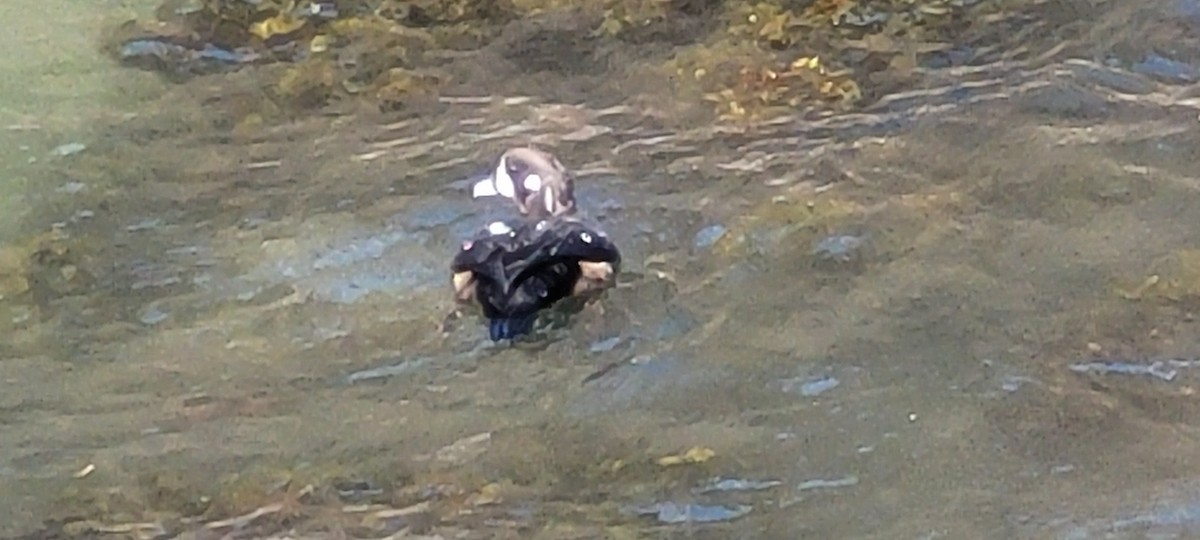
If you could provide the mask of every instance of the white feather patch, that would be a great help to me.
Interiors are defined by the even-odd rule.
[[[472,198],[478,198],[498,195],[492,178],[488,178],[475,183],[472,189]]]
[[[505,197],[512,198],[515,194],[515,188],[514,181],[508,173],[506,169],[505,161],[501,160],[493,175],[494,188],[497,193]]]
[[[536,174],[530,174],[526,176],[523,182],[525,188],[530,191],[537,191],[541,189],[542,184],[542,180],[540,176]]]
[[[501,221],[498,221],[488,224],[487,229],[491,235],[502,235],[511,233],[513,230],[510,226],[505,223]]]
[[[551,214],[556,214],[556,204],[555,195],[553,190],[546,190],[544,193],[544,204],[547,211]]]

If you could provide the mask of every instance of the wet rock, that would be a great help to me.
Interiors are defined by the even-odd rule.
[[[731,506],[699,504],[683,504],[671,502],[664,502],[647,506],[634,508],[632,512],[644,516],[654,516],[657,521],[664,524],[699,523],[709,523],[729,521],[745,516],[751,512],[752,507],[744,505],[735,505]]]
[[[715,245],[726,233],[728,229],[724,226],[719,224],[715,224],[706,227],[697,232],[693,239],[693,246],[698,249],[706,249]]]
[[[1150,54],[1132,66],[1133,71],[1167,82],[1176,83],[1191,83],[1200,80],[1200,70],[1189,64],[1154,54]]]

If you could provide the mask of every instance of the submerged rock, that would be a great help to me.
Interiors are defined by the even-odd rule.
[[[698,249],[706,249],[715,245],[726,233],[728,229],[724,226],[719,224],[715,224],[706,227],[697,232],[693,240],[693,246]]]
[[[834,479],[813,479],[801,482],[797,487],[797,491],[806,491],[822,489],[846,487],[854,486],[858,484],[859,480],[857,476],[852,475]]]
[[[1189,64],[1154,54],[1149,54],[1139,62],[1135,63],[1132,67],[1135,72],[1172,83],[1189,83],[1200,80],[1200,70]]]
[[[1194,368],[1200,365],[1200,359],[1191,359],[1181,358],[1177,359],[1145,360],[1141,361],[1107,360],[1071,364],[1069,370],[1079,373],[1095,373],[1107,375],[1113,374],[1120,375],[1139,375],[1148,376],[1168,382],[1174,380],[1178,375],[1180,369]]]
[[[664,502],[633,509],[638,515],[649,516],[654,516],[658,522],[666,524],[699,523],[708,523],[730,521],[745,516],[751,512],[752,507],[745,505],[731,505],[683,504],[672,502]]]
[[[382,379],[405,375],[419,370],[427,366],[432,361],[428,358],[416,358],[414,359],[405,359],[397,362],[374,368],[357,371],[350,374],[346,377],[346,382],[351,384]]]
[[[429,240],[427,235],[399,230],[368,231],[360,230],[324,238],[301,238],[272,241],[263,251],[269,257],[245,277],[250,281],[285,282],[301,289],[312,291],[316,299],[341,303],[353,303],[374,292],[414,294],[444,285],[444,264],[433,250],[427,247]]]
[[[840,385],[840,381],[836,377],[826,375],[807,378],[787,379],[780,382],[781,389],[785,392],[790,393],[796,393],[806,397],[815,397],[835,388]]]
[[[845,235],[833,235],[822,239],[813,247],[812,254],[820,260],[845,263],[854,260],[859,254],[866,241],[865,236]]]
[[[122,44],[117,51],[117,58],[122,64],[146,70],[164,73],[177,78],[195,75],[211,74],[231,71],[259,60],[262,55],[248,50],[229,50],[210,44],[191,46],[175,42],[169,38],[161,37],[132,39]]]
[[[50,155],[57,157],[66,157],[77,154],[86,150],[87,145],[79,142],[73,142],[60,145],[51,150]]]

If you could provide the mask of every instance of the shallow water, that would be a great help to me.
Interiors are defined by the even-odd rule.
[[[1028,43],[1029,54],[983,65],[918,69],[917,83],[853,115],[785,117],[746,129],[665,121],[653,99],[617,107],[595,95],[573,105],[554,100],[560,90],[530,95],[445,98],[417,120],[363,113],[310,117],[232,133],[222,105],[255,88],[249,71],[176,88],[94,56],[62,74],[85,89],[49,106],[14,87],[6,149],[5,203],[25,210],[4,221],[0,326],[11,338],[0,344],[0,478],[0,534],[189,535],[207,538],[229,530],[204,524],[274,507],[238,535],[375,536],[407,526],[412,534],[467,538],[816,537],[919,538],[1187,538],[1197,533],[1196,359],[1200,182],[1194,175],[1197,156],[1196,39],[1176,39],[1174,50],[1151,50],[1158,31],[1194,37],[1196,11],[1190,2],[1112,2],[1069,14],[1064,3],[1041,6],[1045,20],[1079,18],[1088,32],[1053,24]],[[579,173],[581,205],[608,230],[626,257],[624,282],[540,349],[492,346],[473,317],[441,327],[452,307],[443,271],[459,240],[503,211],[468,200],[464,182],[505,146],[532,141],[550,146]],[[51,53],[31,48],[27,58],[55,62]],[[64,27],[91,28],[79,11]],[[47,520],[91,520],[65,530]]]

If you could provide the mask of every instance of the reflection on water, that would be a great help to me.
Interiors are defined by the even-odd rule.
[[[942,63],[915,70],[915,82],[851,114],[784,116],[750,126],[681,122],[630,80],[630,98],[558,103],[559,90],[505,97],[445,97],[424,115],[388,117],[362,111],[246,126],[230,119],[256,83],[250,70],[172,88],[144,103],[72,102],[87,124],[10,106],[5,170],[28,180],[3,184],[29,213],[4,225],[11,240],[0,250],[1,410],[2,534],[239,537],[275,535],[380,537],[399,532],[445,538],[836,537],[919,538],[1181,538],[1196,535],[1195,402],[1200,191],[1197,180],[1196,5],[1109,2],[1092,11],[1073,4],[1034,4],[1044,21],[1012,55],[977,67]],[[492,346],[472,318],[451,325],[446,266],[460,239],[505,211],[469,200],[464,182],[503,147],[529,141],[552,147],[579,174],[579,200],[619,243],[629,265],[622,284],[539,347]]]

